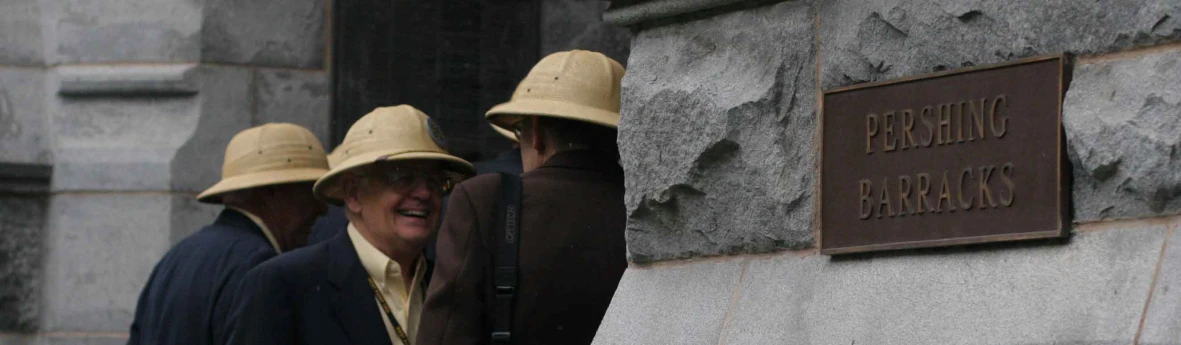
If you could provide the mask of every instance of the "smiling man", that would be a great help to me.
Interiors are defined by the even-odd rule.
[[[244,280],[240,293],[242,300],[231,316],[231,344],[414,344],[429,266],[422,254],[425,245],[440,223],[443,194],[456,182],[471,175],[474,170],[470,163],[447,153],[441,132],[428,116],[411,106],[401,105],[377,109],[355,122],[334,154],[334,167],[314,185],[315,196],[327,202],[342,206],[349,221],[347,230],[325,241],[265,263],[250,271]]]

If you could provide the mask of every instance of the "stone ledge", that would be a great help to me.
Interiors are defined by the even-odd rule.
[[[189,96],[197,94],[198,86],[191,79],[191,75],[197,64],[159,65],[145,65],[64,66],[56,68],[60,83],[58,94],[65,97],[152,97]]]
[[[43,194],[48,192],[53,169],[51,165],[33,164],[24,164],[0,162],[0,193],[35,194]]]

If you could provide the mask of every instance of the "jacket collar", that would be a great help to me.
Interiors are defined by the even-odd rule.
[[[617,162],[588,150],[572,150],[558,153],[546,160],[540,168],[563,168],[599,171],[613,173],[622,173],[622,167]]]
[[[508,150],[502,152],[495,157],[494,160],[501,161],[508,161],[520,163],[521,159],[521,152],[520,148],[516,148]]]
[[[215,225],[221,225],[236,229],[247,230],[246,232],[253,236],[255,236],[269,244],[271,243],[258,225],[248,217],[239,211],[226,207],[219,215],[214,222]]]
[[[346,231],[340,233],[328,240],[327,246],[328,258],[327,267],[330,282],[337,290],[335,295],[330,297],[335,308],[336,319],[349,336],[353,343],[380,344],[391,344],[380,311],[377,306],[374,292],[368,284],[368,276]]]

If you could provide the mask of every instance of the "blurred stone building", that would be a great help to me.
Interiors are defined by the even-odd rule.
[[[196,203],[194,195],[218,180],[224,146],[237,131],[266,122],[293,122],[311,129],[329,149],[337,144],[353,121],[376,106],[408,103],[439,119],[455,153],[472,160],[488,158],[511,145],[485,125],[482,113],[492,105],[507,100],[517,82],[540,57],[551,52],[578,48],[602,51],[624,63],[628,57],[629,31],[600,22],[606,2],[590,0],[452,1],[302,0],[282,1],[208,0],[0,0],[0,344],[123,344],[140,290],[157,259],[174,243],[214,218],[218,208]]]

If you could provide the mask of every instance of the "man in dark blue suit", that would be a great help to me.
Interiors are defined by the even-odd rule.
[[[296,125],[280,123],[250,128],[236,135],[227,146],[222,180],[198,196],[199,201],[227,206],[213,223],[185,238],[168,251],[154,269],[140,296],[127,344],[224,344],[228,335],[226,321],[236,299],[234,295],[243,278],[250,269],[282,252],[304,245],[311,224],[324,210],[324,205],[312,195],[312,183],[327,171],[327,162],[321,145],[309,131]]]
[[[474,172],[471,164],[448,153],[440,132],[428,116],[408,105],[377,108],[357,121],[333,155],[333,168],[315,183],[314,194],[322,200],[340,206],[349,222],[344,230],[323,242],[281,256],[255,267],[245,276],[238,295],[241,299],[231,314],[230,344],[264,345],[269,344],[414,344],[429,272],[423,249],[440,222],[442,196],[452,184]]]

